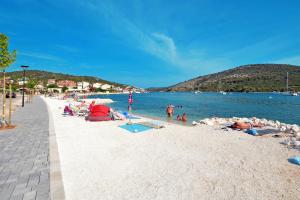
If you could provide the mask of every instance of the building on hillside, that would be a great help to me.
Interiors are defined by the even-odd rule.
[[[62,87],[60,88],[64,87],[71,88],[77,87],[77,86],[76,82],[75,82],[71,80],[61,80],[57,82],[58,87]]]
[[[40,91],[44,90],[44,86],[41,84],[37,84],[35,87],[36,90],[40,90]]]
[[[24,78],[26,79],[20,78],[18,80],[18,85],[20,86],[24,86],[22,85],[27,84],[29,79],[26,77]]]
[[[6,77],[5,80],[7,86],[9,83],[14,83],[14,82],[10,77]],[[3,87],[3,78],[1,78],[0,81],[0,86]]]
[[[48,88],[48,90],[47,88],[48,92],[53,93],[51,92],[56,93],[62,93],[62,88]]]
[[[113,87],[112,89],[117,92],[122,92],[124,90],[120,87]]]
[[[77,82],[77,86],[78,90],[83,90],[88,91],[89,89],[90,83],[83,81],[81,82]]]
[[[48,85],[56,84],[56,80],[54,79],[48,79],[47,84]]]
[[[93,83],[92,87],[96,89],[101,88],[101,86],[104,84],[100,83]]]
[[[103,84],[101,87],[102,90],[109,90],[113,87],[111,85],[107,84]]]

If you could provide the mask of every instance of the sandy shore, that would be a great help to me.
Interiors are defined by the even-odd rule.
[[[286,149],[281,143],[282,138],[259,137],[252,136],[236,131],[225,131],[204,125],[189,127],[166,123],[166,128],[149,130],[141,133],[131,133],[117,126],[124,125],[125,121],[93,122],[86,122],[83,118],[75,117],[63,117],[62,114],[65,101],[45,98],[49,112],[52,116],[57,140],[66,199],[72,200],[95,199],[195,199],[300,199],[300,167],[289,163],[286,159],[294,155],[299,155],[298,151]],[[152,121],[149,119],[143,118],[135,121]]]

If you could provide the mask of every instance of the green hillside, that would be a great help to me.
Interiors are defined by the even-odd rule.
[[[71,80],[77,82],[84,81],[92,83],[98,82],[116,85],[117,86],[124,86],[123,84],[112,82],[95,77],[89,76],[81,76],[71,75],[67,74],[50,72],[46,71],[36,70],[26,70],[26,77],[27,77],[32,80],[42,81],[45,85],[46,84],[48,79],[65,80]],[[7,76],[9,76],[14,80],[16,80],[23,77],[23,71],[15,71],[13,72],[9,72],[8,71]]]
[[[289,74],[289,91],[300,91],[300,68],[299,66],[280,64],[254,64],[252,65],[247,65],[238,67],[228,70],[221,72],[208,75],[202,76],[183,82],[177,84],[166,88],[156,88],[156,90],[175,91],[191,91],[195,90],[206,91],[229,91],[252,92],[282,91],[286,91],[286,77],[287,71]]]

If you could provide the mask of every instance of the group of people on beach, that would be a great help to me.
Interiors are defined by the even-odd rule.
[[[166,109],[167,116],[170,118],[172,118],[174,113],[174,107],[176,106],[174,106],[170,104],[169,104]],[[179,121],[187,122],[185,121],[187,121],[187,115],[188,114],[184,113],[181,115],[183,116],[177,115],[176,119]],[[177,106],[175,107],[182,108],[181,104],[180,106]]]

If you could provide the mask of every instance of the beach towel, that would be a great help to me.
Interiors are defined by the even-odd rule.
[[[296,157],[292,157],[288,159],[289,162],[297,165],[300,165],[300,157],[298,156],[294,156]]]
[[[255,136],[259,135],[256,130],[257,129],[247,129],[245,132],[251,135]]]
[[[152,129],[151,127],[145,126],[141,124],[127,124],[123,125],[119,126],[119,127],[124,129],[132,133],[137,133],[145,131]]]

